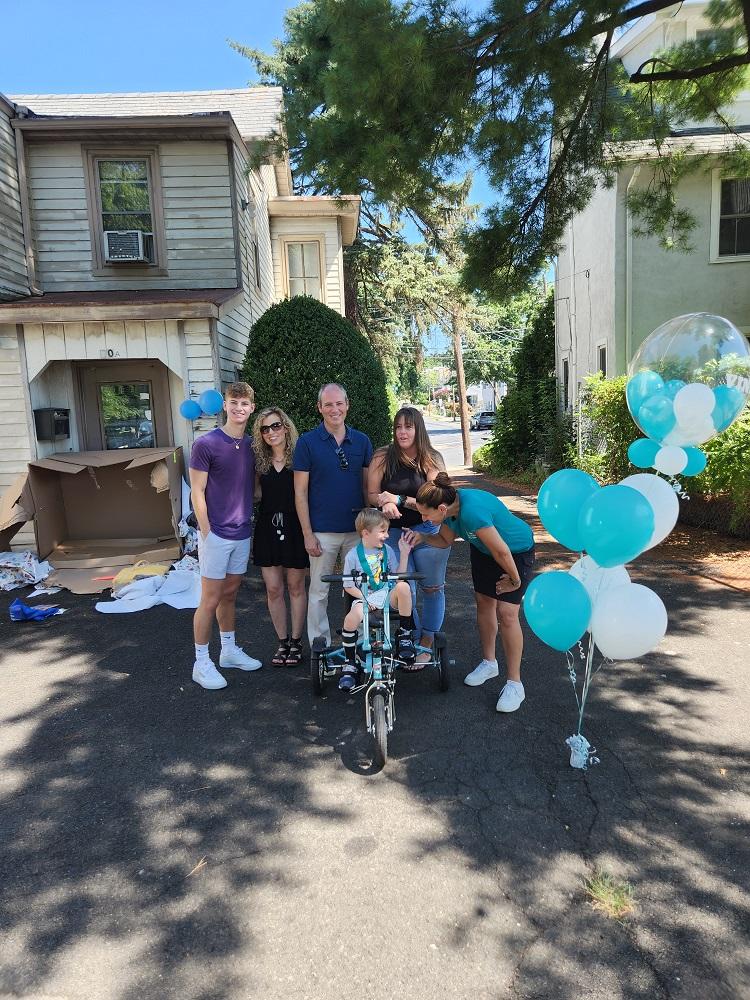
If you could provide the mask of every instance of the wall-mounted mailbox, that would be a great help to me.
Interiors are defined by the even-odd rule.
[[[70,409],[52,408],[42,408],[34,410],[35,427],[37,440],[42,441],[54,441],[58,439],[70,437]]]

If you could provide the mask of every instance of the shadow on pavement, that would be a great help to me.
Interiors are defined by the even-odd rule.
[[[747,985],[747,833],[741,796],[749,771],[737,679],[743,647],[730,645],[748,626],[746,599],[723,588],[698,588],[692,579],[644,577],[665,599],[672,623],[666,644],[641,662],[608,666],[595,678],[584,728],[602,763],[586,773],[570,769],[564,739],[575,730],[575,705],[563,658],[527,634],[524,707],[509,717],[494,712],[499,683],[469,690],[460,682],[478,656],[466,545],[457,545],[449,566],[447,631],[456,665],[452,690],[443,695],[427,672],[398,678],[396,722],[386,771],[373,776],[361,698],[313,697],[306,672],[266,667],[258,675],[231,674],[229,687],[209,695],[190,682],[190,615],[163,607],[130,617],[97,615],[90,599],[66,596],[67,615],[39,624],[8,624],[9,595],[0,596],[0,643],[15,665],[5,682],[2,796],[1,993],[24,997],[46,989],[63,966],[101,961],[118,944],[106,996],[127,1000],[173,996],[199,1000],[255,996],[254,954],[259,931],[251,904],[256,895],[300,892],[295,828],[327,831],[329,847],[345,839],[353,803],[340,787],[343,768],[386,796],[400,794],[438,819],[439,835],[406,837],[400,847],[412,863],[427,858],[481,874],[484,888],[467,903],[446,899],[438,930],[460,969],[466,942],[475,941],[504,972],[483,993],[452,991],[444,995],[540,998],[738,998]],[[598,866],[633,882],[637,911],[624,922],[607,921],[586,904],[581,881]],[[259,582],[253,575],[241,593],[241,615],[251,653],[274,646]],[[301,987],[288,996],[334,996],[323,988]],[[560,554],[542,546],[541,563]],[[512,907],[524,920],[500,919]],[[336,599],[331,599],[332,622],[340,617]],[[274,961],[284,968],[284,941]]]

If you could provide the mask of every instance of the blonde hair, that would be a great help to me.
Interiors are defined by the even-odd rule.
[[[260,429],[263,420],[272,415],[277,416],[284,426],[286,434],[284,453],[285,467],[291,467],[293,453],[298,437],[298,433],[294,424],[285,412],[277,407],[267,407],[260,411],[253,424],[252,434],[253,446],[258,474],[262,475],[268,472],[272,465],[272,449],[265,441]]]
[[[389,527],[391,522],[381,511],[376,508],[369,507],[361,510],[358,514],[355,520],[355,529],[360,536],[366,530],[371,531],[378,527],[384,526]]]
[[[254,389],[246,382],[240,381],[231,383],[224,389],[224,396],[225,400],[231,398],[247,398],[253,403],[255,399]]]

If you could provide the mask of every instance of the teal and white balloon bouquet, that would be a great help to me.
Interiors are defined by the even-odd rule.
[[[657,328],[641,345],[629,366],[626,396],[631,415],[644,435],[629,446],[628,457],[636,468],[656,470],[630,475],[616,485],[603,486],[582,470],[561,469],[544,481],[538,495],[538,513],[544,527],[560,544],[581,555],[568,572],[550,571],[537,575],[524,596],[524,611],[531,630],[548,645],[565,653],[578,708],[577,732],[567,739],[571,766],[584,769],[598,760],[581,731],[586,700],[594,672],[593,663],[595,646],[606,660],[633,660],[653,650],[667,632],[667,612],[656,592],[632,582],[625,565],[665,539],[675,525],[679,511],[677,475],[698,475],[706,466],[706,456],[698,446],[724,431],[739,417],[750,394],[750,348],[740,331],[728,320],[702,312],[678,317]],[[569,650],[577,645],[584,666],[580,697],[574,656]]]

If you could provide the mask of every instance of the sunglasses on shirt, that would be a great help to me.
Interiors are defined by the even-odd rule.
[[[344,454],[343,448],[340,446],[334,450],[339,462],[340,469],[344,470],[348,469],[349,463],[345,453]]]
[[[266,425],[261,425],[260,430],[262,434],[273,431],[278,431],[284,426],[282,421],[274,421],[273,423]]]

